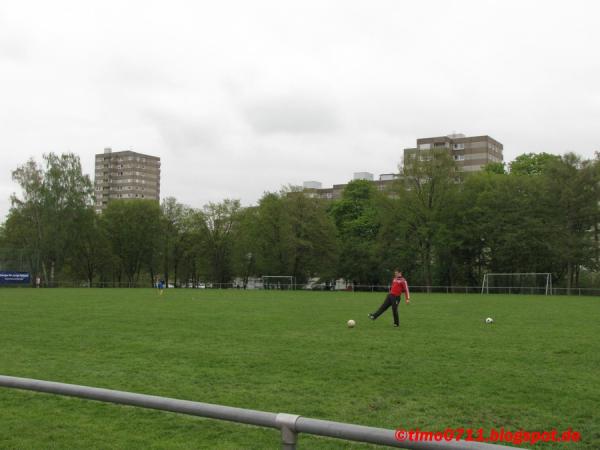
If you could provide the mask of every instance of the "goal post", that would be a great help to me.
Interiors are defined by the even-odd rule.
[[[295,276],[289,276],[281,275],[277,276],[267,275],[262,277],[263,289],[276,289],[281,290],[285,289],[287,290],[291,290],[295,289]]]
[[[487,293],[530,294],[552,295],[552,273],[486,273],[483,278],[481,294]]]

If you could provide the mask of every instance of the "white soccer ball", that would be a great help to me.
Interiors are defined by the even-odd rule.
[[[351,328],[355,327],[356,323],[354,320],[350,319],[351,320],[348,320],[347,325],[350,329]]]
[[[490,317],[489,317],[485,319],[485,323],[487,324],[491,324],[495,321]]]

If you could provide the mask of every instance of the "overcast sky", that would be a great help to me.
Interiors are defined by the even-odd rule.
[[[0,221],[10,209],[9,195],[19,189],[11,179],[11,171],[31,157],[39,161],[44,152],[74,152],[80,156],[85,172],[93,176],[94,155],[109,146],[115,151],[130,149],[162,158],[161,197],[174,196],[181,202],[195,207],[229,198],[240,198],[243,205],[255,204],[265,191],[277,191],[284,185],[316,179],[325,187],[349,181],[354,172],[366,171],[375,174],[397,172],[404,148],[414,146],[417,138],[460,132],[469,135],[489,135],[503,143],[505,162],[524,152],[576,153],[591,158],[600,147],[600,1],[447,1],[348,1],[174,1],[46,1],[0,0]]]

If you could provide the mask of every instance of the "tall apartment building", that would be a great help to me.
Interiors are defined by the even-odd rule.
[[[143,199],[160,200],[160,158],[131,151],[112,152],[111,148],[105,148],[104,153],[95,155],[95,208],[98,213],[106,208],[109,201],[116,199]]]
[[[417,139],[417,147],[404,149],[404,167],[410,166],[412,160],[418,157],[423,158],[427,157],[427,153],[432,151],[446,149],[456,162],[459,170],[466,172],[480,171],[483,166],[491,162],[503,162],[503,145],[499,142],[489,136],[480,136],[468,137],[463,134],[452,134],[448,136],[424,138]]]

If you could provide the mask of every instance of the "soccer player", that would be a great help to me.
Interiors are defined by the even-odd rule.
[[[391,306],[393,311],[394,327],[399,327],[399,322],[398,307],[402,292],[404,292],[406,304],[410,304],[410,295],[407,282],[402,275],[402,273],[399,269],[395,269],[395,275],[391,285],[390,291],[383,303],[375,313],[369,313],[368,316],[372,321],[376,319]]]

